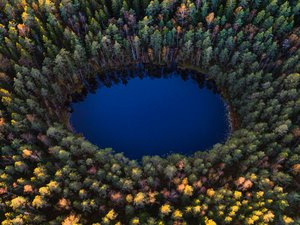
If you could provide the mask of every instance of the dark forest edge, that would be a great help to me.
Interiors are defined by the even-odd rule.
[[[68,109],[62,110],[63,119],[65,126],[71,131],[75,132],[70,123],[71,114],[73,110],[71,106],[72,103],[84,100],[88,93],[95,93],[98,88],[104,87],[110,87],[117,84],[121,83],[125,86],[132,78],[138,77],[141,79],[148,77],[157,79],[162,78],[168,79],[172,78],[173,73],[179,74],[182,80],[186,80],[191,79],[195,81],[199,87],[199,88],[203,88],[204,86],[216,94],[220,94],[226,102],[228,117],[228,121],[230,125],[230,133],[234,132],[235,130],[239,129],[240,123],[237,115],[233,107],[230,102],[227,92],[224,88],[217,87],[216,83],[213,79],[209,79],[205,72],[199,68],[187,64],[183,65],[176,65],[175,63],[168,65],[163,65],[147,63],[147,64],[140,63],[136,64],[132,63],[132,64],[118,68],[108,68],[104,70],[97,72],[97,77],[93,79],[86,82],[80,93],[76,93],[70,96],[70,101],[65,104]]]

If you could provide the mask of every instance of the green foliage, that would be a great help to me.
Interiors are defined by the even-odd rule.
[[[299,224],[300,134],[300,88],[299,11],[300,5],[298,1],[257,0],[253,1],[241,0],[213,1],[149,0],[91,0],[50,0],[28,1],[0,1],[0,154],[0,221],[4,224],[193,224],[220,224]],[[101,85],[109,86],[121,82],[126,84],[132,76],[123,72],[140,65],[152,71],[161,67],[169,69],[170,65],[198,72],[193,78],[201,85],[201,73],[207,73],[207,80],[214,83],[228,105],[228,116],[231,126],[230,136],[225,143],[216,145],[208,152],[196,152],[193,156],[171,155],[166,158],[145,156],[140,164],[110,149],[99,149],[79,135],[74,133],[69,123],[70,103],[81,100],[90,91],[96,90],[95,80],[99,78]],[[118,75],[109,72],[118,71]]]

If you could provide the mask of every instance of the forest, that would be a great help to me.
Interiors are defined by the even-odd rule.
[[[151,225],[211,225],[234,224],[239,225],[300,224],[300,4],[299,0],[96,0],[0,0],[0,217],[1,225],[49,224],[78,225],[84,224],[99,225],[143,224]],[[141,162],[129,159],[122,154],[109,149],[100,149],[81,136],[72,132],[69,125],[70,103],[83,99],[86,94],[95,90],[95,80],[100,79],[103,85],[110,86],[120,82],[126,83],[134,73],[125,72],[119,77],[114,71],[127,71],[133,68],[167,68],[171,71],[174,66],[183,70],[191,70],[198,74],[205,74],[216,86],[223,98],[230,103],[232,131],[226,143],[216,145],[208,151],[195,153],[189,156],[172,154],[164,158],[157,156],[144,156]]]

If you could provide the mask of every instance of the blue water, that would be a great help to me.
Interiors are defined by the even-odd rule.
[[[154,79],[148,77],[143,79],[137,78],[130,80],[126,86],[122,84],[115,85],[109,88],[103,87],[99,88],[95,94],[88,94],[84,101],[72,105],[74,111],[71,117],[71,123],[76,132],[82,133],[90,142],[97,145],[101,148],[111,147],[117,152],[124,152],[125,156],[135,159],[139,159],[145,155],[157,155],[164,156],[170,153],[190,154],[199,150],[203,151],[211,148],[214,144],[225,141],[228,134],[228,124],[225,105],[220,96],[205,88],[200,89],[195,81],[191,80],[184,81],[178,77]]]

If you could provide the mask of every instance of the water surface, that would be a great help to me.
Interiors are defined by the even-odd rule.
[[[163,156],[170,153],[175,153],[190,154],[199,150],[207,150],[217,143],[225,140],[228,134],[228,125],[225,105],[220,96],[205,87],[200,89],[194,80],[183,81],[180,77],[153,79],[148,77],[143,79],[137,78],[130,80],[127,85],[119,84],[108,88],[104,87],[98,88],[95,94],[88,94],[84,101],[71,105],[74,110],[71,117],[71,123],[76,132],[82,133],[88,140],[102,148],[111,147],[117,152],[124,152],[125,156],[136,159],[140,158],[144,155],[159,155]]]

